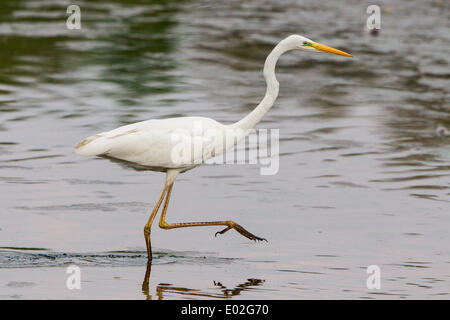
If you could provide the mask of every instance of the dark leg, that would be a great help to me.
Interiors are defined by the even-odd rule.
[[[167,186],[165,186],[158,201],[153,210],[149,218],[149,219],[144,228],[144,235],[147,249],[148,259],[150,262],[152,259],[152,255],[150,238],[151,226],[156,215],[163,200],[167,190]]]
[[[224,221],[200,222],[175,223],[170,224],[165,221],[165,217],[173,185],[173,183],[168,186],[167,194],[162,213],[159,223],[159,227],[166,229],[170,229],[186,227],[207,226],[217,226],[222,225],[227,227],[223,230],[218,232],[215,235],[224,233],[231,229],[234,229],[242,235],[250,240],[267,241],[266,239],[256,236],[248,231],[238,224],[230,220]]]

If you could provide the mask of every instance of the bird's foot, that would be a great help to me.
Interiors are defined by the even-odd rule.
[[[221,231],[215,233],[215,237],[219,234],[223,234],[227,232],[228,230],[233,229],[234,229],[242,235],[247,238],[254,241],[265,241],[267,242],[268,241],[264,238],[259,237],[249,232],[244,228],[238,224],[233,222],[231,224]]]

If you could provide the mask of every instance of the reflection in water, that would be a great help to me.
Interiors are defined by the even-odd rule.
[[[96,51],[96,58],[93,64],[105,65],[104,69],[100,76],[102,80],[119,85],[122,89],[117,97],[121,103],[131,106],[135,106],[139,98],[155,94],[168,93],[174,90],[174,83],[175,79],[172,73],[177,63],[172,54],[176,45],[176,39],[168,36],[177,24],[175,16],[179,11],[180,4],[184,1],[152,1],[148,7],[140,5],[136,6],[124,3],[117,10],[126,9],[131,13],[122,17],[118,26],[111,32],[97,39],[105,44]]]
[[[233,288],[230,289],[219,282],[213,281],[213,284],[220,290],[221,294],[208,293],[198,289],[193,289],[181,287],[177,287],[168,283],[161,283],[156,286],[156,295],[158,300],[164,300],[164,294],[172,294],[181,296],[185,296],[185,298],[200,298],[198,299],[206,298],[225,299],[229,299],[235,296],[240,295],[242,291],[248,290],[255,287],[260,286],[264,283],[264,280],[258,279],[248,279],[243,283],[239,284]],[[144,278],[142,285],[142,291],[147,300],[151,300],[152,296],[150,293],[150,285],[149,287],[152,266],[152,262],[148,261]]]
[[[152,261],[149,261],[147,262],[146,271],[142,285],[142,291],[149,301],[150,300],[152,299],[150,294],[149,293],[149,285],[150,277],[151,273]]]

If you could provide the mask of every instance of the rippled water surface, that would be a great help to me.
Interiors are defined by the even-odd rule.
[[[450,32],[448,1],[381,1],[382,23],[378,36],[365,31],[367,1],[348,0],[336,2],[294,1],[78,1],[82,12],[82,30],[68,30],[65,26],[67,1],[33,1],[3,0],[0,13],[0,298],[131,298],[174,299],[195,298],[291,299],[308,298],[450,298],[450,138],[439,127],[450,128],[449,80]],[[232,232],[214,238],[215,228],[189,228],[166,231],[153,227],[152,242],[156,251],[148,288],[141,287],[147,266],[142,228],[162,189],[164,174],[127,170],[104,159],[82,158],[74,154],[74,145],[86,136],[140,120],[178,116],[207,116],[228,124],[245,116],[260,100],[266,87],[261,73],[265,57],[279,40],[293,32],[354,54],[353,59],[294,51],[280,58],[277,70],[281,96],[257,128],[280,128],[280,169],[277,175],[262,176],[257,165],[204,166],[181,175],[176,181],[167,221],[235,220],[256,234],[267,238],[269,243],[253,243]],[[83,291],[66,290],[66,267],[72,263],[81,266]],[[373,264],[381,268],[381,290],[366,289],[366,267]]]

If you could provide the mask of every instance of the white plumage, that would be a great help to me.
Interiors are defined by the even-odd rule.
[[[165,198],[163,211],[160,219],[159,226],[165,229],[200,226],[227,226],[215,235],[222,234],[233,228],[244,236],[252,240],[266,240],[252,234],[236,223],[229,220],[224,221],[176,223],[170,224],[165,221],[165,216],[173,184],[178,174],[204,163],[207,159],[219,155],[232,147],[245,137],[261,120],[274,103],[279,91],[279,85],[275,75],[275,69],[276,63],[281,55],[290,50],[299,49],[310,52],[322,51],[352,57],[345,52],[322,45],[302,36],[292,35],[281,41],[268,56],[264,65],[264,75],[267,85],[266,93],[263,99],[253,111],[241,120],[231,125],[224,125],[212,119],[201,117],[183,117],[158,120],[149,120],[123,126],[107,132],[100,133],[85,139],[76,146],[76,153],[85,156],[101,156],[124,161],[152,170],[166,172],[166,181],[161,195],[144,229],[149,262],[152,258],[150,239],[151,226],[162,202]]]
[[[213,155],[220,154],[219,150],[213,152],[218,144],[214,144],[215,140],[211,132],[225,133],[227,127],[210,118],[198,117],[181,117],[176,118],[148,120],[123,126],[107,132],[100,133],[85,139],[76,146],[77,154],[85,156],[104,156],[129,162],[158,171],[165,171],[169,169],[178,169],[184,171],[200,164]],[[199,146],[200,143],[202,152],[198,155],[192,152],[188,164],[177,160],[174,154],[177,150],[188,150],[194,145]]]

